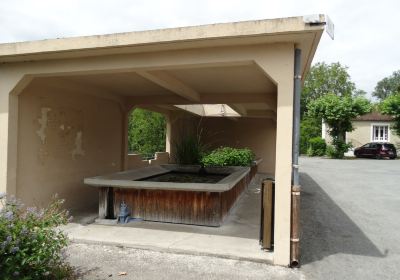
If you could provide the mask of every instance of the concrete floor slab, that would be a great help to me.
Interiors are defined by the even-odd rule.
[[[87,224],[90,216],[94,219],[95,215],[88,213],[81,214],[71,223],[64,228],[72,241],[80,243],[92,243],[113,245],[166,252],[183,253],[197,255],[207,255],[242,260],[247,260],[268,263],[273,263],[273,253],[261,250],[259,243],[260,207],[260,188],[262,179],[269,176],[262,174],[257,174],[248,188],[240,198],[228,217],[221,227],[211,227],[151,222],[133,222],[123,225]]]

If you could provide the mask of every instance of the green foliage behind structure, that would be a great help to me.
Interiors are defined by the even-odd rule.
[[[307,151],[309,147],[309,143],[310,139],[321,136],[322,123],[321,119],[307,116],[303,116],[303,119],[301,120],[300,129],[300,153],[303,154],[307,154]]]
[[[378,82],[372,95],[377,98],[381,100],[383,100],[392,95],[394,95],[400,92],[400,70],[397,71],[393,72],[394,73],[390,76],[385,78]]]
[[[161,152],[165,151],[166,147],[166,119],[162,114],[138,108],[131,113],[129,118],[128,129],[128,148],[130,152],[140,153],[148,157],[154,155],[155,152]]]
[[[384,114],[393,116],[394,118],[395,123],[393,127],[392,128],[395,133],[399,136],[400,136],[400,92],[387,97],[379,106],[380,111]]]
[[[310,139],[308,144],[307,155],[310,156],[324,156],[326,151],[326,147],[327,147],[325,140],[320,137],[315,137]]]
[[[360,95],[361,91],[356,91],[356,85],[351,80],[350,76],[347,71],[347,67],[343,66],[338,62],[329,64],[323,63],[318,63],[312,66],[305,80],[301,97],[301,109],[302,115],[308,110],[307,107],[309,103],[327,94],[333,94],[337,96],[352,96],[356,92]]]
[[[312,117],[325,119],[324,120],[329,127],[328,133],[332,138],[336,153],[336,158],[342,158],[344,153],[347,149],[345,141],[345,133],[353,130],[352,121],[356,117],[367,113],[371,111],[372,107],[371,103],[365,97],[356,97],[348,96],[340,97],[334,94],[328,94],[313,101],[308,104],[308,115]]]

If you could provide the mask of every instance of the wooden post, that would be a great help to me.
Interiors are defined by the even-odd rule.
[[[262,243],[262,248],[272,250],[273,244],[273,180],[266,180],[262,182],[263,193],[263,200],[262,198],[263,204],[263,222]]]
[[[99,219],[105,219],[107,214],[107,206],[108,198],[107,194],[108,192],[108,188],[106,187],[100,187],[99,190]]]

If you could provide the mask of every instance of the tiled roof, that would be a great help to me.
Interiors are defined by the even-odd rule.
[[[372,112],[355,118],[356,121],[393,121],[393,117],[389,115],[384,115],[378,112]]]

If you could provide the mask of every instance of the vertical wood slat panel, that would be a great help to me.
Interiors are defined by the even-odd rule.
[[[114,188],[115,214],[117,217],[119,210],[119,206],[122,201],[125,201],[131,211],[131,216],[135,218],[141,218],[145,220],[154,221],[177,223],[213,226],[220,226],[223,220],[229,213],[231,209],[246,188],[256,172],[256,167],[252,167],[250,172],[245,176],[230,190],[222,193],[216,192],[183,191],[163,190],[133,189]],[[100,213],[101,199],[99,205],[99,216]]]

